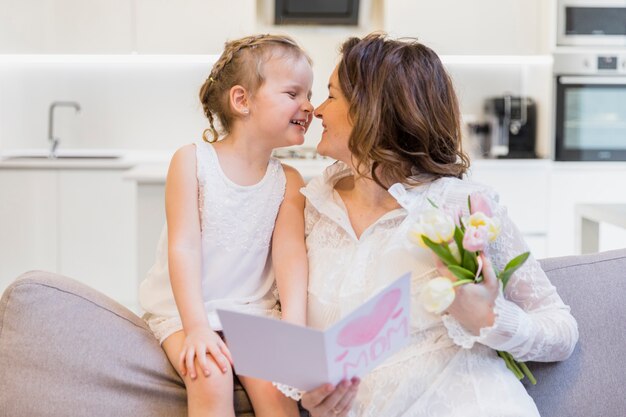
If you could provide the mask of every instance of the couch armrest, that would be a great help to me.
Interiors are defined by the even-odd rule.
[[[168,361],[157,341],[140,318],[114,301],[94,290],[69,278],[47,272],[34,271],[24,274],[7,288],[0,301],[0,406],[8,416],[65,416],[69,415],[110,416],[186,416],[186,395],[184,385]]]
[[[572,355],[567,361],[552,363],[530,363],[529,367],[539,381],[536,386],[527,385],[528,392],[534,398],[542,417],[554,417],[558,416],[581,417],[593,416],[614,417],[626,416],[626,401],[622,389],[626,384],[626,374],[622,365],[626,356],[626,304],[624,300],[626,293],[626,249],[588,255],[564,257],[541,260],[542,267],[566,304],[571,307],[572,314],[578,322],[580,339]]]

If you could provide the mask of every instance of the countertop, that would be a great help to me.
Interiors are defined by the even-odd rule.
[[[155,151],[112,149],[105,149],[61,150],[64,157],[53,159],[42,157],[43,150],[36,149],[28,150],[11,150],[0,153],[0,169],[105,169],[126,170],[144,164],[156,164],[169,161],[175,150],[167,151]],[[119,155],[115,158],[109,158],[113,155]],[[89,155],[83,158],[82,155]],[[19,158],[14,157],[19,154]]]
[[[141,183],[164,183],[170,159],[176,149],[155,151],[116,149],[74,150],[64,150],[66,156],[79,155],[85,153],[92,156],[87,158],[79,157],[68,157],[51,160],[44,157],[33,158],[23,157],[28,154],[29,150],[9,151],[0,152],[0,169],[105,169],[126,170],[125,179]],[[559,172],[578,172],[587,170],[604,172],[616,170],[621,171],[626,170],[626,162],[559,162],[546,159],[474,159],[469,172],[471,178],[471,172],[486,169],[500,169],[523,170],[538,168],[548,169]],[[299,170],[303,177],[307,180],[322,173],[324,169],[335,161],[329,158],[318,157],[314,159],[298,158],[280,158],[283,163],[290,165]],[[105,156],[117,153],[118,158],[99,158],[94,156]],[[32,154],[41,154],[41,150],[30,150]],[[15,154],[23,155],[18,159],[12,158]]]

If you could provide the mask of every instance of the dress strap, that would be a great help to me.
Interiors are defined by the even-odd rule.
[[[210,171],[210,167],[215,165],[214,161],[215,153],[213,149],[211,144],[206,142],[193,143],[196,147],[196,173],[199,184],[204,185],[206,184],[207,180],[212,173]]]

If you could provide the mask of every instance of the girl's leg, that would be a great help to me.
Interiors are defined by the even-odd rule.
[[[230,367],[227,373],[223,373],[211,359],[207,357],[207,361],[211,367],[211,373],[209,377],[205,377],[196,358],[195,362],[197,378],[191,379],[188,371],[186,376],[181,376],[185,384],[187,392],[188,412],[188,417],[207,417],[211,416],[220,417],[235,417],[233,403],[233,379],[232,370]],[[171,335],[163,342],[162,346],[173,366],[180,375],[180,371],[178,363],[183,346],[185,336],[182,330]]]
[[[271,382],[250,377],[238,376],[249,397],[253,407],[254,411],[256,417],[298,417],[299,413],[297,403],[293,400],[285,396],[273,386]]]

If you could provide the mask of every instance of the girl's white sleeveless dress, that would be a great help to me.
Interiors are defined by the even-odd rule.
[[[256,184],[249,186],[241,186],[228,179],[221,167],[213,145],[202,142],[196,144],[197,170],[202,247],[202,266],[201,270],[202,296],[211,328],[218,331],[222,328],[215,310],[221,308],[277,317],[279,313],[278,299],[271,265],[270,246],[274,226],[279,207],[284,197],[286,178],[279,159],[271,158],[264,177]],[[172,291],[168,269],[167,226],[164,226],[156,251],[156,262],[149,271],[146,279],[141,283],[139,293],[140,305],[147,313],[144,317],[156,337],[161,343],[171,334],[182,329],[182,324]]]

